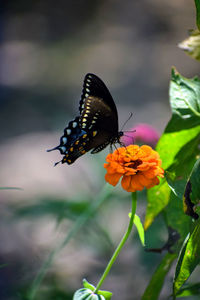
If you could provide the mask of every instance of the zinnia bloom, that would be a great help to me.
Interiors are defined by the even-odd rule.
[[[160,183],[158,177],[164,177],[164,171],[161,167],[161,161],[158,153],[149,146],[145,145],[140,147],[137,145],[129,145],[129,146],[116,149],[113,153],[108,154],[106,159],[107,163],[104,164],[104,168],[106,168],[107,172],[105,176],[105,180],[109,183],[114,186],[116,186],[122,176],[121,184],[123,189],[129,192],[141,191],[145,187],[148,189]]]

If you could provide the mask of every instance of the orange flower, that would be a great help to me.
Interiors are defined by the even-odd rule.
[[[105,180],[113,186],[117,185],[118,181],[122,176],[121,184],[123,189],[129,192],[141,191],[145,187],[148,189],[154,186],[159,184],[158,176],[163,177],[164,175],[164,171],[161,167],[161,161],[158,153],[149,146],[145,145],[140,147],[137,145],[129,145],[129,146],[116,149],[113,153],[108,154],[106,160],[108,163],[104,163],[104,168],[108,170],[105,176]]]

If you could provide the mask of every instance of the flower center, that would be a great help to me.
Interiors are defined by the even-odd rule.
[[[137,168],[141,163],[142,165],[142,160],[138,159],[136,160],[131,162],[128,167],[130,168],[137,169]]]

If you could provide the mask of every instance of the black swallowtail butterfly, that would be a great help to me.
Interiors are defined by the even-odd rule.
[[[80,115],[73,120],[69,122],[68,126],[64,130],[64,134],[60,139],[60,145],[47,151],[58,150],[64,155],[63,159],[60,161],[63,163],[71,164],[79,157],[92,149],[91,153],[93,154],[103,150],[106,146],[110,144],[120,143],[120,138],[124,133],[118,130],[118,113],[113,99],[108,89],[101,79],[93,74],[89,73],[84,77],[83,89],[79,107]]]

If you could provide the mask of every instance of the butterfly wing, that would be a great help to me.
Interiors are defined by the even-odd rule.
[[[80,119],[80,123],[82,128],[88,132],[92,132],[93,137],[90,141],[90,148],[93,149],[91,153],[96,153],[104,149],[107,145],[113,141],[118,134],[118,119],[116,114],[112,110],[110,106],[101,98],[92,96],[88,96],[85,100],[84,105]]]
[[[88,96],[91,96],[96,97],[102,99],[102,101],[108,105],[116,116],[117,118],[117,126],[118,124],[118,115],[116,106],[112,97],[108,89],[102,80],[97,76],[91,73],[89,73],[84,77],[83,88],[81,98],[79,106],[80,115],[81,115],[84,107],[84,103]]]
[[[71,164],[79,157],[92,149],[92,153],[96,153],[104,149],[106,146],[114,141],[118,135],[118,116],[116,107],[113,98],[102,80],[95,75],[90,73],[88,73],[85,77],[83,85],[83,89],[79,107],[80,115],[73,120],[69,122],[68,126],[65,128],[64,133],[60,140],[60,145],[50,150],[49,151],[58,149],[64,156],[61,162]]]

